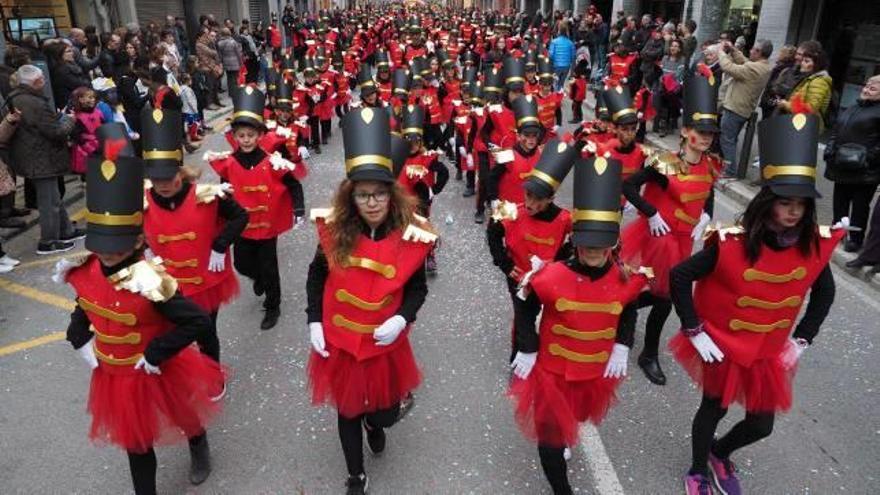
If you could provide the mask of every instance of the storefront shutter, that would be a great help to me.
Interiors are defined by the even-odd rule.
[[[176,17],[184,17],[183,0],[138,0],[135,2],[138,22],[141,26],[145,26],[149,21],[154,21],[163,26],[166,15],[172,15]]]

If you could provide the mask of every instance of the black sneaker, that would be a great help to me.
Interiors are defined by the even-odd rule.
[[[70,241],[70,242],[86,238],[86,233],[85,229],[79,228],[74,228],[71,233],[71,234],[61,237],[61,241]]]
[[[346,495],[366,495],[367,493],[369,481],[367,476],[364,473],[357,476],[350,476],[346,482],[347,492],[346,490]]]
[[[474,216],[474,222],[477,224],[483,224],[484,222],[484,213],[482,212],[476,212]]]
[[[475,189],[472,187],[468,187],[470,188],[466,188],[462,195],[462,197],[471,197],[475,195]]]
[[[0,228],[14,229],[18,229],[25,228],[27,225],[23,219],[14,217],[9,217],[0,219]]]
[[[44,242],[39,242],[36,252],[37,255],[45,255],[64,252],[71,250],[76,246],[73,242],[69,241],[55,240],[57,241]]]
[[[280,316],[280,310],[281,309],[277,308],[266,309],[266,310],[260,326],[261,330],[268,330],[275,327],[277,323]]]
[[[384,451],[386,442],[386,436],[383,428],[379,427],[374,427],[369,424],[365,418],[363,421],[363,426],[366,433],[368,447],[373,455],[379,455]]]

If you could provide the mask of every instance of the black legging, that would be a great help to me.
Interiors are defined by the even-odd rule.
[[[487,186],[489,174],[489,159],[488,152],[477,152],[477,175],[478,179],[476,201],[476,212],[480,214],[484,213],[488,202],[488,195]]]
[[[545,475],[552,488],[554,495],[568,495],[572,494],[572,489],[569,483],[567,473],[567,464],[564,458],[564,448],[558,447],[553,447],[538,445],[538,451],[541,465]]]
[[[645,334],[645,341],[641,355],[647,357],[656,357],[658,353],[660,337],[663,327],[671,312],[672,306],[670,299],[657,296],[649,292],[643,292],[638,299],[638,308],[642,308],[648,306],[652,307],[647,319]]]
[[[708,476],[707,462],[710,451],[719,458],[726,459],[735,451],[769,436],[772,432],[775,415],[771,413],[753,413],[747,412],[744,419],[736,424],[729,432],[717,441],[713,443],[714,436],[718,423],[727,414],[727,408],[722,407],[720,399],[704,396],[692,423],[692,465],[689,473]]]
[[[137,495],[156,495],[156,481],[157,461],[154,449],[151,448],[144,453],[138,453],[128,452],[128,457],[131,475],[135,493]]]
[[[210,316],[212,324],[209,332],[203,332],[195,339],[201,352],[219,363],[220,359],[220,344],[217,329],[217,325],[218,311],[216,310],[210,313]]]
[[[833,194],[833,222],[837,222],[843,217],[850,217],[852,226],[861,228],[861,231],[849,231],[849,239],[859,244],[863,243],[868,224],[871,202],[877,189],[877,184],[848,184],[834,183]]]
[[[390,408],[380,410],[351,418],[338,415],[338,431],[349,475],[356,476],[364,473],[363,460],[363,443],[362,422],[365,418],[371,428],[389,428],[395,424],[400,415],[400,402]]]

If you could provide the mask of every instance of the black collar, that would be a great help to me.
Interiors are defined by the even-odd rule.
[[[550,222],[554,220],[558,215],[561,211],[560,207],[554,203],[550,203],[546,209],[532,216],[534,219],[545,222]]]
[[[266,156],[266,153],[257,145],[252,151],[247,153],[240,149],[239,149],[233,153],[233,157],[246,169],[251,169],[258,165]]]
[[[157,205],[164,209],[173,211],[183,203],[190,189],[191,185],[188,181],[183,181],[181,189],[174,196],[167,198],[156,193],[155,189],[151,189],[150,192],[152,198]]]
[[[565,263],[568,268],[577,273],[588,277],[593,281],[597,280],[607,274],[612,265],[612,261],[610,259],[601,267],[592,267],[580,264],[576,254],[568,259]]]

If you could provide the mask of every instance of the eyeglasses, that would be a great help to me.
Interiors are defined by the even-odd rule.
[[[353,197],[356,203],[360,205],[365,205],[369,203],[371,199],[378,203],[386,203],[390,198],[390,191],[378,191],[373,193],[358,192],[353,194]]]

